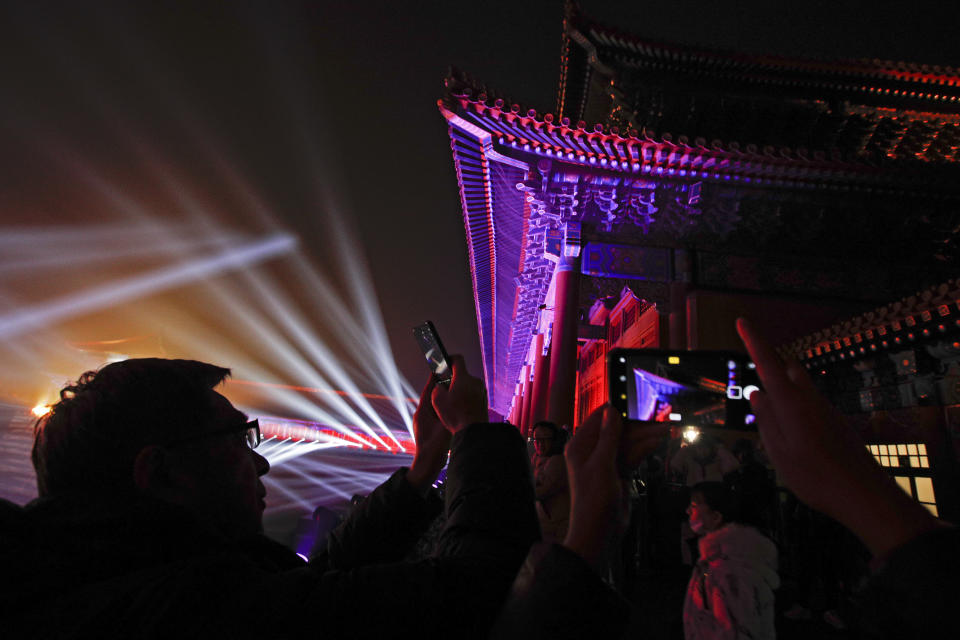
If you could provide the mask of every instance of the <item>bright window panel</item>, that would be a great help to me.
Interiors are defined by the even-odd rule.
[[[915,444],[908,444],[907,446],[908,454],[911,455],[917,455],[917,445]]]
[[[917,456],[910,456],[910,466],[913,467],[920,467],[919,457]]]
[[[927,503],[936,503],[931,477],[915,477],[915,482],[917,493],[917,498],[920,502]]]
[[[877,455],[879,454],[879,447],[876,445],[869,445],[868,447],[872,454]]]
[[[924,443],[920,443],[917,445],[918,449],[918,453],[921,455],[927,455],[926,447]]]
[[[879,451],[881,455],[885,455],[888,454],[887,445],[883,444],[879,445]]]
[[[928,504],[924,503],[923,506],[927,508],[935,517],[938,517],[938,513],[937,508],[935,504]]]
[[[897,454],[900,455],[907,455],[907,449],[905,444],[898,444],[897,447]]]
[[[921,456],[920,459],[920,466],[923,468],[929,468],[929,465],[927,456]]]
[[[896,482],[904,492],[912,497],[912,491],[910,483],[909,477],[903,476],[893,476]]]
[[[885,455],[880,456],[881,461],[881,465],[885,467],[890,466],[889,463],[889,457]]]
[[[891,456],[890,459],[890,466],[893,467],[899,467],[899,460],[897,456]]]

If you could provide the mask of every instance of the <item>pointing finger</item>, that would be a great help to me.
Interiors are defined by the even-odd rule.
[[[757,368],[757,372],[766,390],[773,395],[777,396],[789,389],[792,385],[784,370],[783,365],[779,357],[758,329],[746,319],[741,317],[736,322],[737,330]]]
[[[619,414],[609,402],[601,408],[602,412],[602,418],[601,427],[596,452],[605,459],[613,460],[616,456],[620,441],[622,430],[622,420]]]

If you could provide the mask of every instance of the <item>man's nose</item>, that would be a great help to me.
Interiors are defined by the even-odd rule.
[[[270,471],[270,464],[268,460],[251,448],[250,452],[253,456],[258,477],[265,475]]]

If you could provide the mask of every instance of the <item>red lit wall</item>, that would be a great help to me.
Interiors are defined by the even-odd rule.
[[[606,355],[612,348],[656,348],[660,346],[660,318],[655,306],[647,306],[628,291],[604,319],[606,326],[606,340],[591,340],[581,343],[578,355],[578,369],[576,411],[576,424],[580,424],[593,410],[608,401],[608,387],[606,369]]]

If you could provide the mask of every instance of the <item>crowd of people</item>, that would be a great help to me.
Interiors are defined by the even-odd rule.
[[[665,425],[625,423],[609,405],[595,411],[563,446],[565,431],[549,424],[535,427],[534,476],[523,438],[513,425],[488,422],[485,385],[454,355],[450,385],[427,381],[414,417],[417,450],[409,468],[401,468],[357,505],[308,562],[261,534],[268,462],[256,452],[260,428],[215,390],[230,371],[194,360],[137,359],[110,364],[63,389],[50,414],[38,423],[32,455],[41,497],[24,507],[3,502],[0,512],[0,555],[4,568],[0,616],[4,638],[363,637],[617,638],[623,634],[631,605],[603,579],[629,521],[630,474],[665,438]],[[798,499],[853,532],[870,550],[875,565],[867,602],[877,634],[893,638],[941,637],[960,595],[952,580],[958,569],[958,530],[938,520],[900,490],[815,389],[797,363],[783,363],[755,329],[742,320],[737,325],[765,388],[751,397],[766,455]],[[776,549],[753,525],[738,522],[730,488],[711,477],[711,464],[727,474],[719,454],[692,450],[680,470],[691,489],[688,525],[698,544],[684,604],[684,629],[688,638],[773,638],[773,591],[777,588]],[[430,554],[410,554],[441,510],[445,517]],[[447,462],[443,501],[431,487]]]

